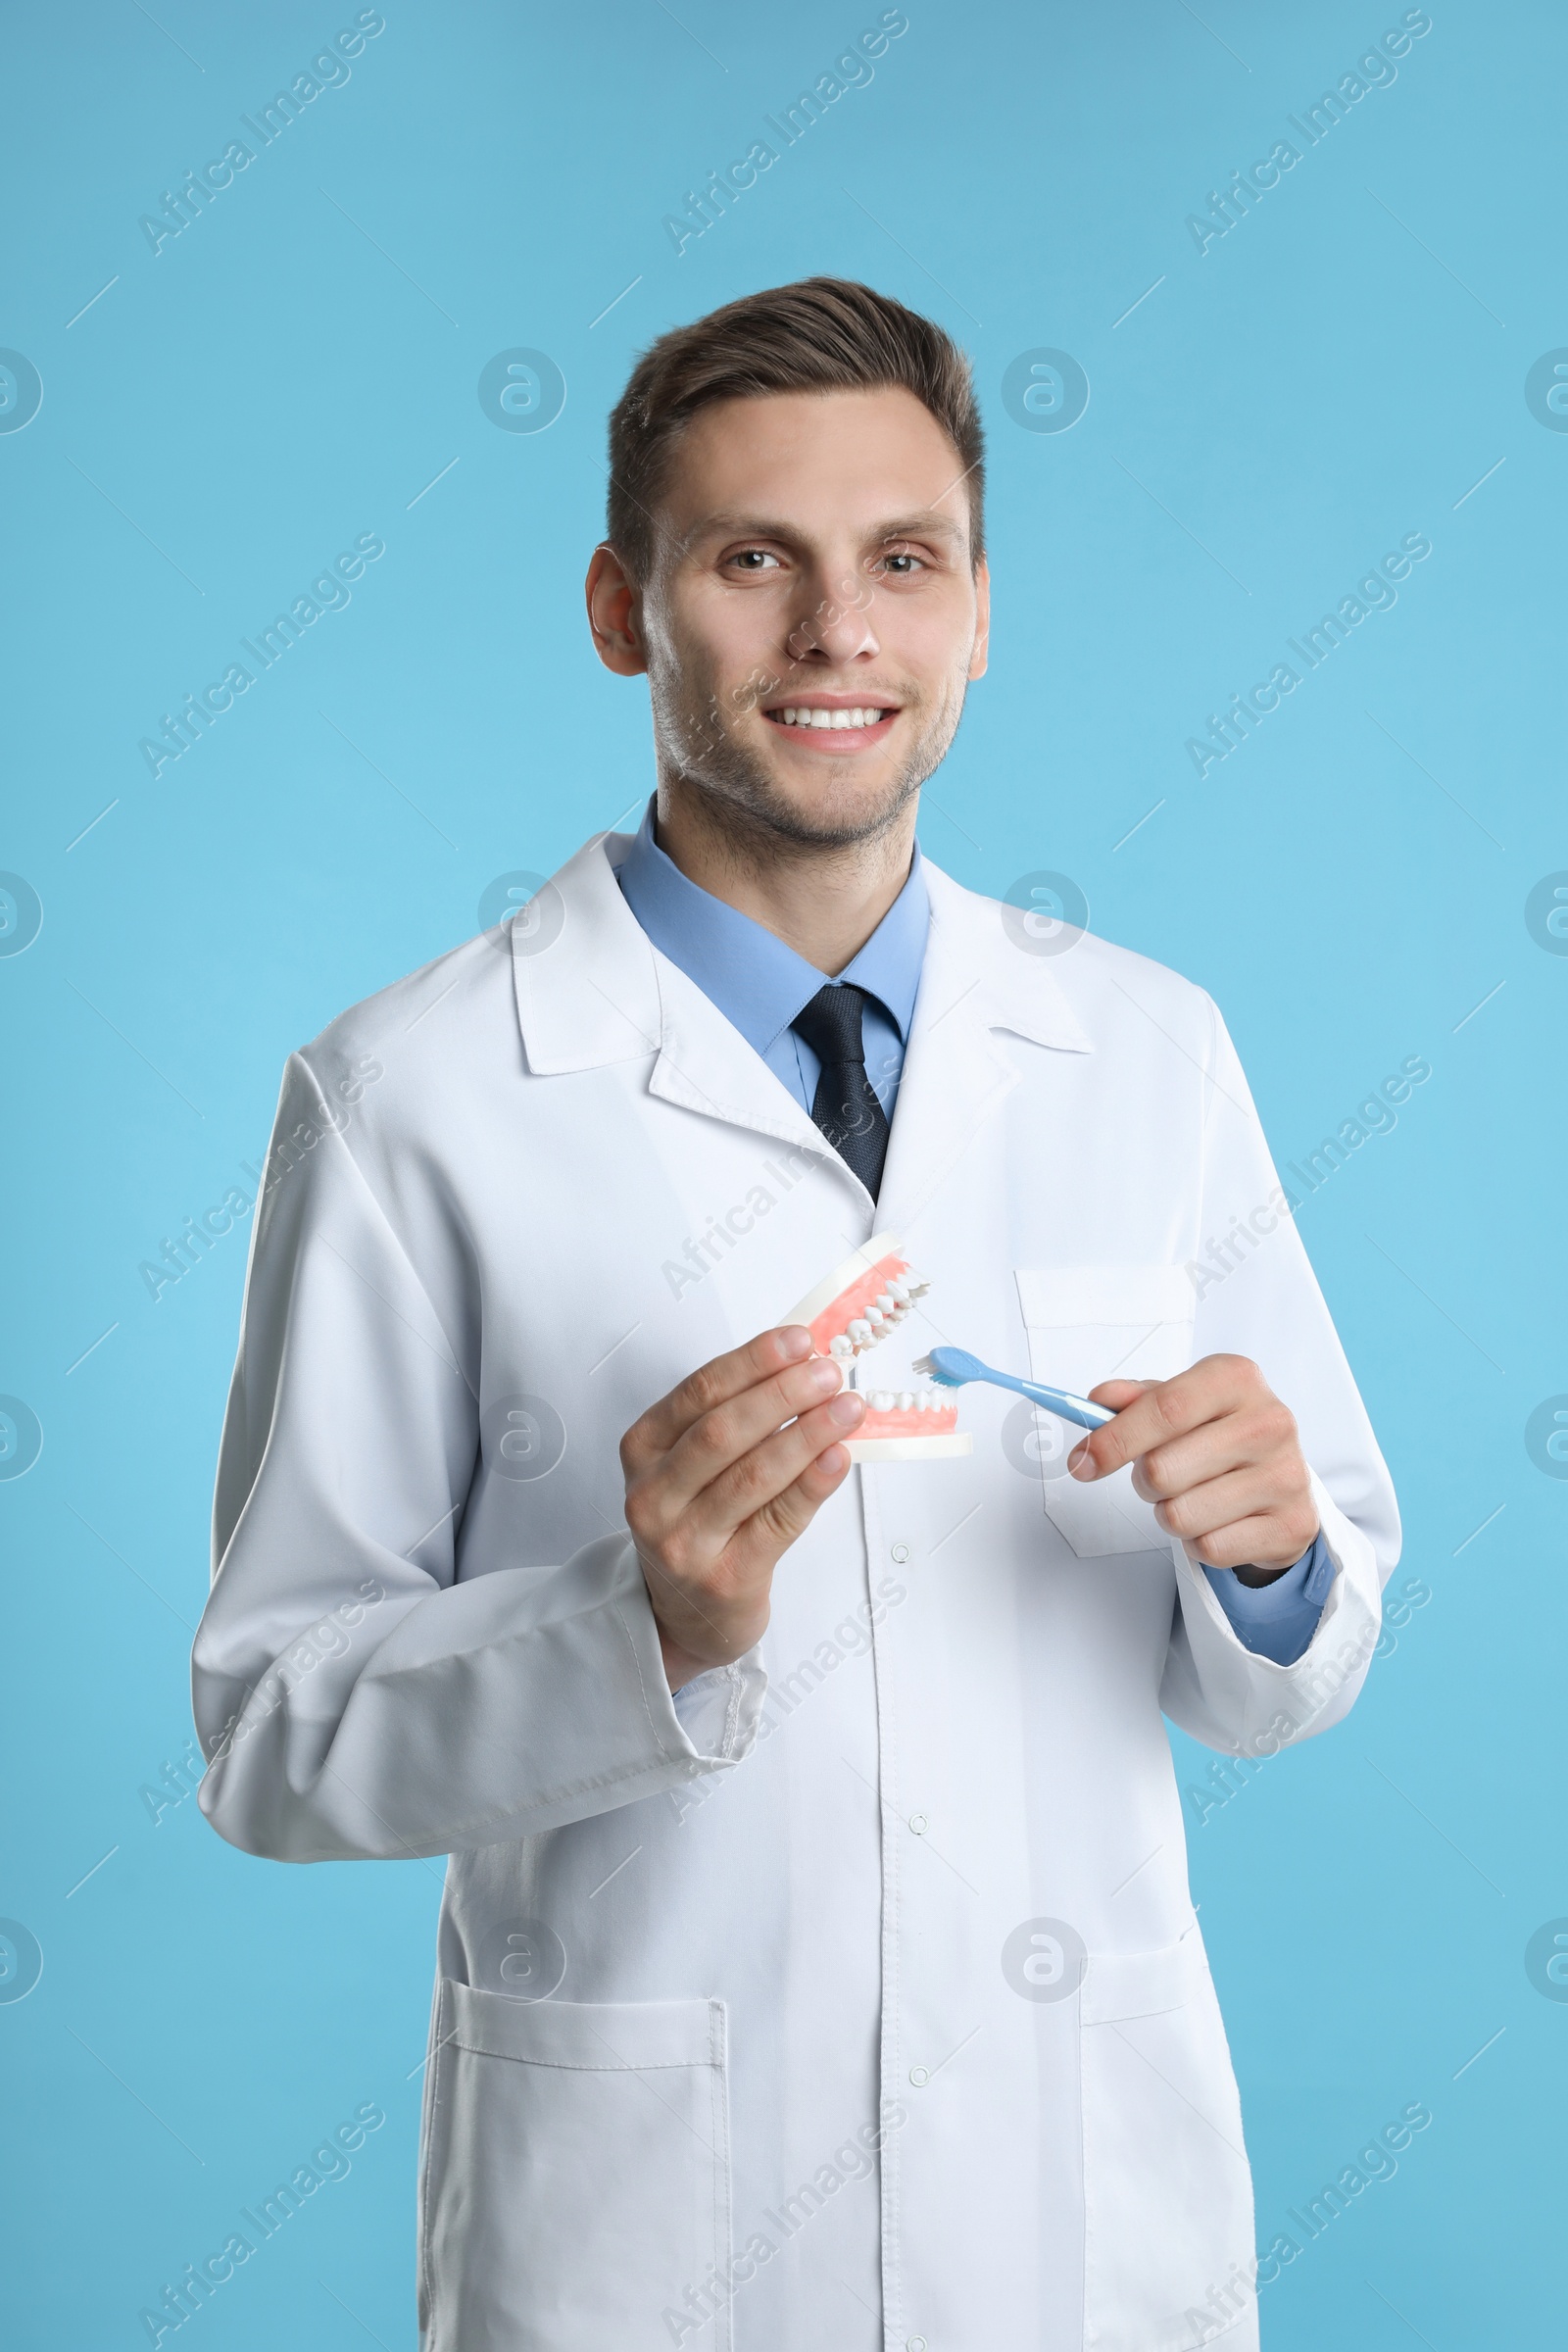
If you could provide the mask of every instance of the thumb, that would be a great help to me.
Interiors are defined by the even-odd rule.
[[[1089,1400],[1119,1412],[1156,1384],[1130,1380],[1111,1380],[1101,1384],[1089,1392]]]

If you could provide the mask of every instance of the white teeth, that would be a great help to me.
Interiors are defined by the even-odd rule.
[[[939,1391],[928,1389],[897,1392],[879,1389],[874,1391],[861,1391],[869,1409],[884,1412],[896,1411],[929,1413],[940,1411],[950,1400]]]
[[[888,1284],[886,1296],[890,1297],[898,1306],[906,1306],[909,1299],[909,1292],[906,1283],[897,1279],[891,1279]]]
[[[776,713],[778,720],[787,725],[832,731],[848,728],[865,728],[877,724],[886,714],[881,708],[869,707],[831,710],[803,707],[787,707]]]
[[[894,1311],[897,1303],[890,1292],[885,1291],[877,1297],[874,1302],[875,1307],[882,1311],[884,1315],[891,1315]]]
[[[863,1347],[869,1343],[872,1337],[872,1328],[869,1322],[863,1319],[856,1318],[847,1325],[847,1336],[852,1342]]]
[[[830,1352],[834,1358],[848,1358],[854,1355],[854,1344],[846,1332],[834,1336],[830,1344]]]

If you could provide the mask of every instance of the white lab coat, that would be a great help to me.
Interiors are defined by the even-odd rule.
[[[193,1660],[208,1818],[235,1845],[278,1860],[449,1854],[420,2161],[419,2297],[426,2352],[858,2352],[903,2347],[1175,2352],[1228,2325],[1226,2352],[1255,2343],[1255,2305],[1230,2287],[1252,2251],[1250,2179],[1229,2054],[1187,1885],[1182,1813],[1160,1712],[1217,1749],[1260,1755],[1338,1721],[1362,1682],[1398,1532],[1390,1481],[1273,1171],[1234,1051],[1208,998],[1167,970],[1087,936],[1063,947],[928,866],[933,924],[878,1207],[725,1017],[640,932],[612,873],[625,840],[591,841],[507,937],[486,934],[348,1012],[289,1062],[257,1227],[215,1504],[216,1579]],[[1092,1490],[1062,1477],[1020,1403],[992,1389],[962,1392],[971,1458],[858,1466],[780,1565],[760,1648],[670,1699],[644,1583],[624,1530],[618,1437],[687,1371],[769,1325],[874,1231],[897,1235],[933,1288],[866,1385],[941,1338],[1062,1386],[1173,1371],[1216,1349],[1249,1353],[1298,1414],[1337,1574],[1312,1646],[1289,1669],[1252,1654],[1123,1474]],[[1183,1270],[1251,1220],[1226,1275]]]

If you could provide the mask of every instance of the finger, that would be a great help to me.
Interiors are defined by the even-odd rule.
[[[712,1483],[763,1442],[835,1395],[843,1388],[844,1372],[836,1358],[816,1356],[786,1370],[703,1414],[678,1440],[648,1481],[654,1507],[670,1517],[680,1517]]]
[[[1286,1484],[1268,1466],[1251,1466],[1216,1477],[1155,1503],[1155,1516],[1164,1531],[1184,1541],[1198,1541],[1244,1518],[1298,1511],[1306,1499],[1306,1482]]]
[[[856,1392],[848,1392],[811,1416],[814,1434],[802,1436],[799,1421],[780,1437],[793,1442],[793,1452],[776,1444],[773,1474],[757,1480],[758,1509],[737,1528],[722,1523],[717,1513],[686,1512],[668,1548],[674,1559],[673,1571],[656,1556],[651,1545],[639,1548],[639,1556],[660,1622],[695,1655],[703,1650],[705,1635],[727,1640],[724,1619],[765,1586],[781,1552],[808,1524],[823,1500],[841,1485],[852,1463],[841,1437],[863,1417],[864,1399]]]
[[[621,1443],[629,1495],[634,1492],[653,1537],[677,1520],[691,1498],[710,1479],[757,1441],[839,1389],[845,1374],[837,1359],[809,1354],[757,1383],[734,1391],[688,1423],[665,1446],[648,1444],[646,1425],[636,1425]],[[675,1405],[678,1390],[652,1410],[645,1423]],[[718,1359],[681,1386],[689,1391],[717,1365],[733,1359]],[[677,1417],[684,1419],[686,1407],[681,1405]]]
[[[842,1485],[853,1463],[846,1446],[836,1442],[809,1463],[794,1482],[762,1507],[742,1533],[741,1541],[762,1544],[774,1559],[803,1534],[824,1501]]]
[[[708,1484],[690,1503],[683,1517],[700,1550],[721,1551],[745,1523],[764,1512],[808,1470],[813,1461],[828,1447],[839,1448],[863,1418],[866,1403],[862,1393],[847,1390],[759,1443]]]
[[[1294,1523],[1283,1534],[1280,1520],[1270,1515],[1254,1515],[1238,1520],[1185,1544],[1190,1558],[1217,1568],[1247,1567],[1287,1568],[1298,1562],[1311,1546],[1312,1535],[1299,1540]]]
[[[623,1454],[629,1447],[637,1457],[627,1467],[638,1467],[665,1452],[705,1413],[809,1356],[812,1340],[804,1326],[776,1327],[700,1367],[644,1413],[623,1440]]]
[[[1136,1462],[1133,1475],[1134,1488],[1146,1500],[1156,1501],[1179,1494],[1231,1471],[1271,1463],[1301,1467],[1300,1485],[1305,1486],[1304,1465],[1300,1465],[1296,1420],[1284,1404],[1272,1397],[1262,1404],[1229,1412],[1149,1451]]]
[[[1211,1356],[1169,1380],[1151,1384],[1143,1394],[1072,1450],[1068,1465],[1074,1476],[1089,1479],[1106,1476],[1161,1444],[1220,1415],[1239,1400],[1235,1368],[1243,1359]]]

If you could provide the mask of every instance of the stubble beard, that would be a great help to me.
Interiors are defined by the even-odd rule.
[[[854,849],[877,840],[892,829],[946,755],[956,731],[963,706],[963,680],[950,683],[935,708],[922,718],[920,697],[901,694],[901,710],[917,713],[916,738],[904,763],[873,798],[815,813],[793,803],[771,774],[765,761],[740,739],[717,692],[704,690],[685,668],[651,677],[651,697],[662,780],[682,782],[700,794],[710,821],[748,861],[784,851],[807,856]]]

